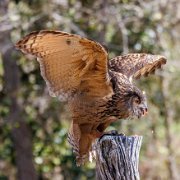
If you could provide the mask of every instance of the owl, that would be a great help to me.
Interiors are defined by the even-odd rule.
[[[143,76],[147,76],[154,73],[156,69],[161,68],[166,62],[166,58],[160,55],[155,55],[140,53],[129,54],[115,57],[115,58],[109,60],[107,50],[100,44],[92,40],[76,35],[60,31],[55,31],[44,30],[37,32],[33,32],[29,34],[16,43],[15,47],[19,49],[24,53],[34,55],[39,63],[41,74],[45,81],[49,90],[50,96],[56,96],[61,101],[67,101],[68,103],[72,118],[72,122],[68,134],[68,140],[71,145],[76,156],[76,161],[78,165],[82,164],[88,158],[92,145],[96,138],[101,137],[108,126],[119,119],[125,119],[131,117],[135,117],[139,118],[148,113],[147,102],[145,94],[133,84],[133,79],[137,79]]]

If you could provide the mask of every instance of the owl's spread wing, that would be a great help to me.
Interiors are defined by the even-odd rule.
[[[142,76],[147,76],[154,73],[156,69],[160,69],[163,64],[166,64],[166,58],[162,56],[158,55],[154,55],[141,53],[136,53],[134,54],[129,54],[115,57],[109,61],[109,69],[112,71],[118,72],[123,74],[127,76],[128,78],[132,77],[136,78],[140,78]]]
[[[59,31],[45,31],[33,32],[26,36],[16,44],[16,47],[26,54],[30,54],[36,56],[40,64],[41,74],[46,82],[49,89],[50,94],[53,96],[58,96],[62,100],[67,100],[73,96],[76,92],[85,93],[89,96],[95,96],[93,97],[102,96],[108,94],[111,90],[108,79],[107,70],[107,53],[105,49],[98,43],[94,41],[75,35]]]

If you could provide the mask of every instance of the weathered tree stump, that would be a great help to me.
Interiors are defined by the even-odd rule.
[[[129,137],[122,134],[121,134],[113,133],[115,134],[111,134],[105,135],[100,139],[97,141],[96,146],[96,179],[99,180],[140,180],[138,168],[139,158],[139,154],[142,140],[142,136],[129,136]]]

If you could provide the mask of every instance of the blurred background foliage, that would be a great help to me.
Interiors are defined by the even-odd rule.
[[[50,97],[44,82],[40,75],[38,62],[29,60],[19,52],[14,49],[13,44],[25,35],[35,30],[47,29],[64,31],[81,35],[97,41],[104,44],[109,49],[109,57],[111,58],[117,55],[133,52],[143,52],[157,54],[161,54],[167,57],[168,61],[166,66],[163,71],[156,72],[156,76],[144,78],[136,82],[141,89],[145,90],[148,97],[149,111],[149,115],[143,119],[120,121],[111,125],[107,130],[115,129],[128,135],[136,134],[144,136],[140,157],[139,167],[142,180],[161,180],[180,179],[180,126],[179,122],[180,118],[180,53],[179,49],[180,45],[180,4],[179,0],[82,0],[1,0],[0,3],[0,180],[12,179],[65,179],[69,180],[90,179],[95,179],[95,162],[87,164],[81,167],[76,167],[74,158],[70,147],[67,141],[67,133],[71,118],[66,104],[60,102],[55,98]],[[25,171],[31,169],[32,171]]]

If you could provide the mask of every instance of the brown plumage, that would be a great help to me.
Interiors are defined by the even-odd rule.
[[[131,82],[132,78],[138,78],[152,73],[166,63],[166,59],[162,56],[146,54],[130,54],[116,57],[108,61],[108,54],[102,45],[96,42],[79,36],[59,31],[40,31],[38,32],[33,32],[26,36],[16,44],[16,47],[26,54],[30,54],[36,56],[40,65],[41,73],[49,89],[50,95],[59,97],[60,101],[68,101],[72,116],[72,123],[69,132],[68,139],[73,148],[76,158],[78,164],[82,164],[88,156],[93,142],[96,138],[101,136],[106,128],[110,123],[119,119],[135,116],[139,118],[147,112],[147,104],[145,95]]]

